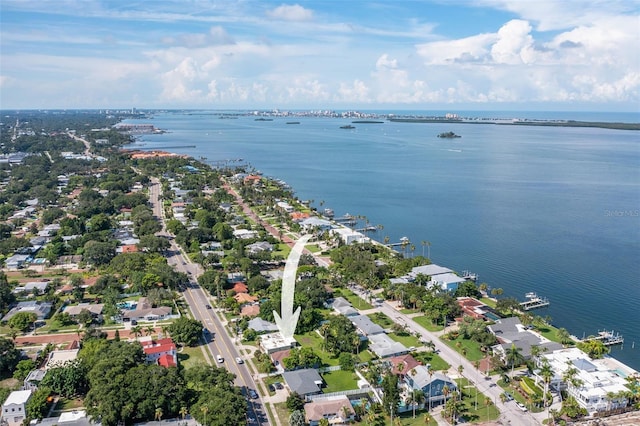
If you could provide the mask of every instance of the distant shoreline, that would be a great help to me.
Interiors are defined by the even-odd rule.
[[[481,124],[504,125],[536,126],[549,127],[576,127],[597,128],[621,130],[640,130],[640,123],[601,122],[592,122],[568,120],[564,121],[526,120],[508,120],[486,119],[470,120],[472,119],[450,119],[428,118],[389,118],[389,122],[410,123],[435,123],[458,124]]]

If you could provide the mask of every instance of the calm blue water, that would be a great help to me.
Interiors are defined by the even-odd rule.
[[[147,121],[171,133],[143,137],[144,148],[195,144],[197,148],[169,149],[198,158],[205,157],[211,161],[241,158],[269,176],[281,178],[294,187],[297,196],[334,209],[337,216],[347,213],[367,216],[370,223],[385,226],[376,239],[409,237],[415,246],[415,254],[422,254],[421,241],[430,241],[432,261],[459,271],[470,269],[492,287],[502,287],[506,295],[523,299],[526,292],[533,291],[550,299],[551,307],[534,313],[551,316],[555,325],[564,327],[579,337],[612,328],[624,335],[627,343],[612,354],[638,370],[640,365],[640,133],[600,129],[526,127],[488,125],[399,123],[357,124],[355,130],[338,129],[350,120],[315,118],[294,118],[302,124],[286,126],[284,118],[260,123],[249,117],[226,121],[212,115],[190,115],[166,113]],[[582,113],[554,115],[513,113],[517,117],[598,120],[597,114]],[[640,121],[637,115],[608,115],[602,121]],[[463,138],[451,140],[437,139],[437,133],[453,131]],[[505,113],[475,113],[479,116],[508,117]]]

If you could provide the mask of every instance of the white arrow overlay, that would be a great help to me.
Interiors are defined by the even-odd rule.
[[[298,239],[291,251],[287,259],[283,275],[281,295],[281,318],[275,310],[273,312],[277,327],[284,338],[289,339],[293,337],[297,324],[301,309],[299,306],[294,313],[293,308],[294,295],[298,264],[306,243],[311,237],[311,235],[306,235]]]

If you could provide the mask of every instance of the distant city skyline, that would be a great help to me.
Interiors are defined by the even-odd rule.
[[[640,112],[640,0],[593,0],[359,1],[315,0],[291,2],[275,1],[164,0],[140,2],[82,0],[31,1],[3,0],[0,4],[0,109],[112,108],[301,109],[326,108],[372,110],[378,109],[411,110],[555,110]]]

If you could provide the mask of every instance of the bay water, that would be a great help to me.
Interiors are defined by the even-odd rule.
[[[282,179],[292,186],[300,200],[313,199],[316,208],[332,208],[337,214],[365,215],[371,225],[383,225],[383,229],[368,235],[380,241],[387,235],[392,243],[406,236],[415,248],[407,255],[430,254],[433,262],[460,272],[467,269],[480,275],[479,281],[521,300],[528,291],[550,299],[550,306],[532,313],[551,317],[553,325],[566,328],[578,338],[605,330],[620,332],[626,338],[623,346],[613,348],[612,355],[635,369],[640,369],[640,132],[605,129],[450,123],[411,123],[353,124],[356,129],[341,129],[350,119],[311,117],[276,117],[271,121],[257,121],[251,116],[241,116],[236,119],[220,119],[216,112],[164,112],[144,121],[168,132],[160,135],[144,135],[132,147],[164,149],[213,162],[242,159],[267,176]],[[521,118],[638,122],[638,114],[556,113],[517,113]],[[511,117],[514,113],[476,112],[477,117]],[[462,138],[438,139],[437,134],[452,131]]]

